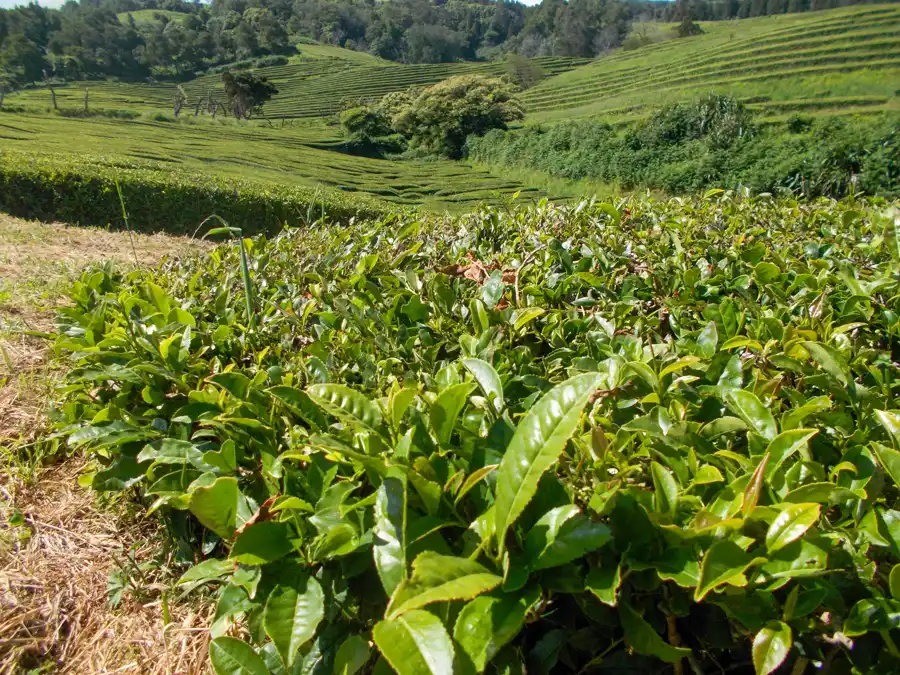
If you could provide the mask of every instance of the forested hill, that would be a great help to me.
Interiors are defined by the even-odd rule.
[[[268,0],[213,0],[209,5],[175,0],[70,0],[59,10],[48,10],[34,4],[0,12],[0,91],[48,78],[79,79],[114,77],[131,80],[184,78],[217,65],[272,55],[291,54],[311,39],[410,64],[494,59],[512,51],[527,56],[595,57],[623,44],[634,21],[716,20],[823,9],[854,3],[848,0],[680,0],[674,3],[631,0],[548,0],[532,7],[501,0]]]

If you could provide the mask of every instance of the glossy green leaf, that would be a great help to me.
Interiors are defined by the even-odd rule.
[[[785,660],[793,643],[791,627],[782,621],[774,621],[758,632],[753,641],[752,654],[756,675],[768,675],[777,669]]]
[[[816,342],[808,341],[802,344],[819,366],[843,385],[846,386],[852,381],[852,377],[849,368],[840,353],[831,346]]]
[[[223,477],[217,479],[212,485],[205,487],[199,487],[192,491],[189,508],[200,523],[219,536],[225,539],[230,539],[235,533],[239,494],[237,478],[229,477]]]
[[[655,461],[651,463],[651,474],[653,481],[656,498],[657,510],[661,512],[673,514],[677,508],[679,489],[678,485],[671,473],[659,463]]]
[[[900,449],[900,413],[893,411],[875,410],[874,413],[879,422],[889,434],[896,449]]]
[[[612,537],[608,527],[600,523],[596,523],[582,514],[576,506],[568,505],[552,509],[541,517],[528,533],[524,545],[524,554],[531,570],[539,570],[560,566],[577,559],[605,545]]]
[[[589,571],[585,581],[585,588],[596,596],[599,600],[605,604],[613,607],[617,605],[617,594],[622,581],[622,568],[620,564],[606,566],[592,567]]]
[[[637,653],[654,657],[669,663],[678,663],[692,653],[691,649],[673,646],[664,640],[643,617],[626,602],[620,602],[618,606],[619,617],[628,643]]]
[[[557,386],[545,395],[532,407],[521,421],[503,456],[497,476],[495,515],[496,535],[501,551],[505,548],[506,531],[515,522],[534,495],[541,477],[556,461],[578,424],[584,407],[605,376],[596,372],[576,376]]]
[[[802,536],[818,519],[820,510],[819,504],[813,503],[788,504],[772,523],[769,528],[765,539],[767,550],[771,554]]]
[[[438,441],[442,446],[449,443],[458,418],[476,385],[472,383],[458,383],[450,386],[443,390],[431,405],[430,414],[430,421]]]
[[[330,414],[351,424],[358,425],[377,430],[382,421],[382,415],[378,406],[361,393],[344,385],[338,384],[315,384],[308,387],[306,391],[312,400],[324,410]]]
[[[229,392],[234,397],[242,400],[247,398],[250,386],[250,379],[246,376],[237,372],[226,372],[216,374],[209,377],[209,381]]]
[[[900,600],[900,563],[893,566],[889,575],[889,587],[892,597],[896,600]]]
[[[499,652],[501,648],[515,638],[524,627],[527,613],[540,597],[540,593],[537,587],[532,587],[519,594],[483,595],[467,603],[459,613],[455,624],[453,636],[454,640],[468,656],[478,673],[483,672],[487,664]]]
[[[245,565],[262,565],[278,560],[294,550],[293,537],[291,526],[286,522],[262,521],[251,525],[239,534],[231,551],[230,558]]]
[[[315,579],[304,573],[293,578],[290,584],[279,584],[272,590],[265,605],[264,624],[266,633],[275,645],[287,668],[290,668],[301,646],[312,638],[324,615],[324,595],[321,587]]]
[[[370,658],[370,649],[367,640],[360,636],[351,636],[342,642],[335,655],[333,675],[354,675],[363,668]]]
[[[317,405],[307,393],[297,388],[285,386],[273,386],[266,391],[279,400],[294,413],[318,429],[325,429],[327,425],[327,420]]]
[[[465,479],[455,497],[456,504],[483,479],[498,468],[499,464],[492,464],[476,470]]]
[[[740,587],[746,585],[746,578],[743,573],[752,565],[765,559],[756,557],[745,551],[732,541],[725,540],[716,542],[703,557],[700,570],[700,580],[695,590],[694,598],[695,602],[699,602],[712,590],[726,584]]]
[[[753,393],[742,389],[729,389],[724,393],[725,403],[756,433],[770,441],[774,439],[777,434],[777,426],[772,414]]]
[[[501,412],[504,407],[503,386],[498,374],[492,365],[480,359],[469,358],[462,361],[463,365],[472,375],[485,395],[492,404],[494,408],[497,412]]]
[[[387,596],[392,595],[397,586],[406,578],[406,524],[407,512],[406,477],[401,471],[392,470],[384,480],[378,489],[374,511],[373,544],[373,554],[376,568]]]
[[[212,668],[216,675],[270,675],[270,671],[266,666],[264,661],[249,644],[239,639],[223,636],[211,641],[209,647],[209,655]]]
[[[389,411],[391,422],[394,428],[398,428],[405,413],[414,400],[418,392],[417,388],[407,387],[393,393],[390,399],[390,406]]]
[[[398,675],[446,675],[453,673],[454,649],[451,639],[444,626],[436,616],[424,610],[412,610],[402,615],[382,621],[375,625],[373,635],[376,645]]]
[[[411,577],[398,587],[392,598],[386,614],[387,618],[393,618],[411,610],[418,609],[435,602],[445,602],[453,600],[467,600],[489,591],[502,583],[502,577],[493,574],[477,562],[465,558],[443,555],[430,551],[424,551],[413,561]]]
[[[878,443],[872,443],[870,446],[878,461],[897,486],[900,486],[900,451],[894,450]]]
[[[718,342],[718,332],[714,321],[710,321],[697,337],[697,342],[701,355],[706,358],[711,358],[715,355]]]
[[[816,429],[793,429],[779,434],[769,443],[766,452],[769,457],[765,472],[767,477],[772,476],[788,457],[799,451],[805,451],[809,440],[818,433]]]

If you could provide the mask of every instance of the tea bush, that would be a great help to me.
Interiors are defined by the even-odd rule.
[[[165,230],[170,233],[193,234],[201,222],[212,213],[227,213],[230,221],[250,233],[279,231],[285,224],[296,225],[314,220],[324,211],[336,218],[381,216],[398,208],[361,195],[347,195],[336,190],[273,184],[268,182],[218,177],[171,168],[156,162],[143,162],[133,159],[83,155],[46,155],[0,151],[0,211],[21,217],[78,224],[123,227],[122,208],[116,186],[117,179],[125,202],[130,226],[138,230]]]
[[[480,673],[769,672],[893,673],[900,667],[900,410],[900,254],[897,211],[877,201],[799,203],[716,192],[699,199],[486,209],[458,219],[395,215],[383,220],[328,224],[223,245],[204,258],[168,264],[151,274],[89,269],[71,289],[71,306],[61,310],[56,350],[72,362],[55,414],[59,434],[94,458],[88,480],[98,491],[135,491],[165,521],[185,570],[181,589],[215,595],[210,661],[216,673]]]

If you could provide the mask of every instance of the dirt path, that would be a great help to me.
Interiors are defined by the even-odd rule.
[[[0,214],[0,673],[200,673],[204,669],[209,608],[165,602],[170,621],[164,626],[162,593],[175,575],[159,529],[122,499],[101,504],[94,493],[77,485],[86,460],[53,456],[53,447],[40,439],[46,427],[45,413],[59,369],[50,357],[47,340],[40,335],[53,329],[53,311],[63,303],[63,290],[88,264],[111,260],[130,268],[155,264],[169,254],[188,255],[202,248],[196,242],[164,235],[136,235],[133,240],[125,233],[23,221]]]

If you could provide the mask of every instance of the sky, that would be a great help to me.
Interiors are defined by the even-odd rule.
[[[0,8],[11,8],[15,6],[27,4],[27,0],[0,0]],[[38,0],[38,4],[39,4],[45,7],[53,8],[57,8],[64,4],[64,0]]]

